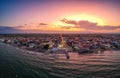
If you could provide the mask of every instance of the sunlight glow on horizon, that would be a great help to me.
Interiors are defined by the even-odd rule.
[[[14,0],[13,2],[8,0],[4,1],[5,0],[0,0],[0,10],[1,8],[0,15],[0,26],[5,26],[12,27],[12,29],[29,30],[35,30],[42,31],[40,30],[47,31],[72,31],[76,32],[81,31],[79,32],[84,31],[86,32],[87,30],[91,32],[92,31],[97,32],[100,30],[101,33],[103,31],[106,32],[111,32],[112,28],[115,32],[119,32],[120,22],[120,18],[119,13],[120,15],[120,9],[119,11],[120,4],[119,6],[120,1],[114,0],[29,0],[31,1],[23,0]],[[71,20],[78,22],[81,21],[85,21],[86,25],[81,26],[80,24],[74,25],[76,24],[65,23],[60,20],[64,19],[64,18],[70,21]],[[100,29],[102,30],[99,29],[99,27],[105,27]],[[43,25],[40,25],[40,23],[43,23]],[[94,23],[96,24],[91,24]],[[87,22],[88,20],[88,24]],[[108,29],[107,27],[108,25]],[[97,29],[98,27],[98,31]],[[44,25],[45,24],[47,25]]]

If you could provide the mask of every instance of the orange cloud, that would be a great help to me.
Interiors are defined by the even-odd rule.
[[[49,25],[46,23],[41,23],[38,25]]]
[[[77,21],[73,20],[69,20],[64,18],[65,19],[59,20],[62,22],[68,24],[68,26],[62,26],[61,28],[65,29],[76,28],[81,29],[82,28],[88,30],[100,30],[98,31],[105,30],[115,30],[120,29],[120,26],[112,26],[108,25],[102,26],[98,25],[98,23],[95,23],[84,20]],[[74,26],[69,26],[69,24],[72,24]]]

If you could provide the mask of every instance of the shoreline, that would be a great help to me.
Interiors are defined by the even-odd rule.
[[[39,55],[36,57],[40,57],[42,59],[53,60],[57,59],[53,57],[56,55],[58,56],[62,55],[66,55],[63,53],[58,53],[60,52],[56,53],[45,53],[34,51],[32,51],[25,49],[13,46],[9,44],[3,43],[0,42],[0,44],[8,46],[8,47],[12,47],[16,49],[22,51],[20,52],[26,53],[32,55],[30,54],[35,55]],[[72,53],[72,52],[71,51],[71,53]],[[75,52],[74,51],[74,53],[75,53]]]
[[[61,55],[61,54],[65,55],[65,53],[64,52],[60,52],[60,51],[56,53],[46,52],[42,53],[44,52],[41,52],[33,51],[22,48],[8,44],[0,42],[0,44],[4,45],[3,44],[5,45],[14,47],[16,49],[22,50],[22,52],[25,52],[29,54],[34,54],[38,55],[38,53],[40,57],[41,55],[41,58],[45,58],[48,57],[48,59],[52,57],[51,56],[55,55],[53,54]],[[85,53],[81,54],[83,53],[79,54],[78,52],[69,52],[69,54],[75,53],[79,55],[90,54],[97,54],[95,52],[91,53]],[[110,49],[108,50],[104,50],[107,51],[120,51],[119,49]],[[99,53],[98,51],[97,53]],[[102,53],[104,53],[103,51]],[[100,53],[101,53],[101,52],[100,51]]]

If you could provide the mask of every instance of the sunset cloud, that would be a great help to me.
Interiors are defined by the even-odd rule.
[[[87,30],[100,30],[98,31],[103,30],[115,30],[120,29],[120,26],[112,26],[108,25],[102,26],[98,25],[98,23],[88,22],[90,21],[84,20],[77,21],[73,20],[69,20],[64,18],[65,19],[59,20],[62,22],[68,24],[68,26],[62,26],[62,28],[66,29],[75,28],[79,28],[77,29],[82,28],[83,28]],[[74,26],[69,26],[69,24],[72,24]]]
[[[22,28],[26,26],[15,26],[17,27],[13,27],[16,28]]]
[[[49,25],[46,23],[39,23],[39,25]]]
[[[46,23],[26,23],[28,24],[17,25],[19,26],[14,26],[15,29],[24,29],[22,30],[29,29],[27,30],[36,29],[40,29],[48,26],[48,24]]]

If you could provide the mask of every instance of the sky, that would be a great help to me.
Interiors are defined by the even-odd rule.
[[[69,33],[120,33],[120,10],[120,0],[0,0],[0,33],[40,33],[44,32],[53,33],[58,33],[62,32]]]

